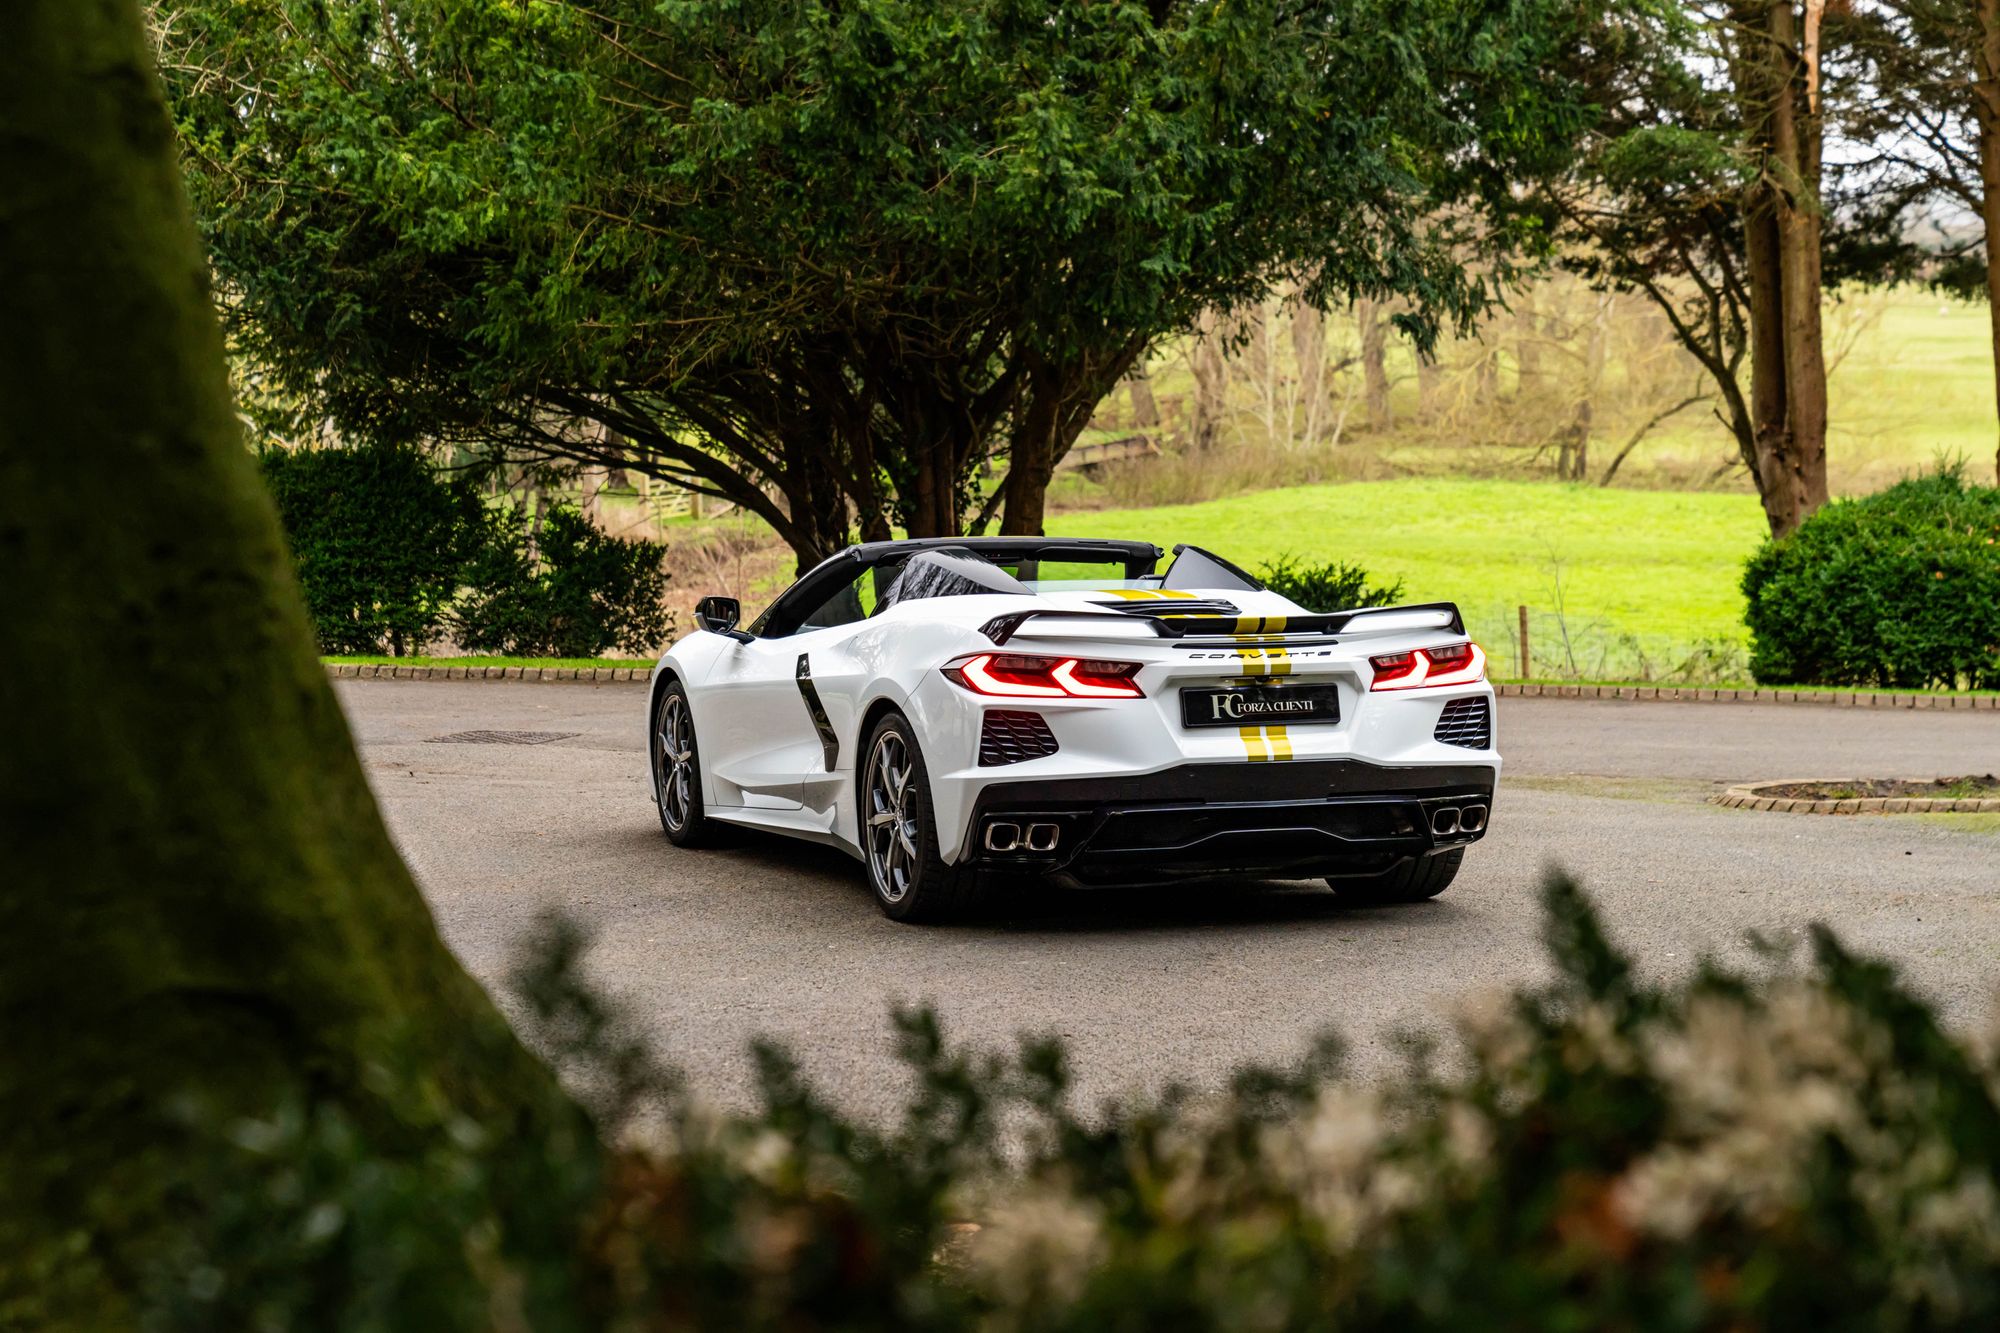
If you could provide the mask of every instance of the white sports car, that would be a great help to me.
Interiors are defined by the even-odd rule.
[[[696,611],[700,630],[671,647],[654,670],[648,710],[653,792],[667,837],[685,847],[711,840],[721,824],[754,826],[830,844],[858,857],[883,911],[896,920],[945,919],[1008,880],[1035,874],[1077,887],[1148,885],[1219,876],[1324,877],[1341,896],[1372,903],[1428,899],[1452,881],[1467,845],[1485,832],[1500,765],[1484,657],[1450,603],[1310,614],[1218,556],[1184,545],[1160,574],[1161,550],[1147,543],[1034,537],[913,540],[857,544],[810,570],[744,631],[734,599],[708,597]]]

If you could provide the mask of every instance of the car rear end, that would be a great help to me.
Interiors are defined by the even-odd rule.
[[[1039,872],[1082,886],[1148,884],[1224,875],[1296,878],[1380,875],[1410,861],[1458,850],[1484,836],[1500,766],[1483,652],[1467,638],[1456,608],[1441,605],[1310,616],[1275,595],[1234,593],[1222,598],[1086,598],[1005,618],[985,626],[991,646],[948,661],[922,688],[934,738],[931,761],[940,835],[948,860],[1010,872]]]

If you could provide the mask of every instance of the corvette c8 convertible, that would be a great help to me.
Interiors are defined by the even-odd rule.
[[[1072,887],[1152,885],[1218,877],[1323,877],[1339,895],[1366,904],[1424,899],[1443,891],[1486,828],[1500,765],[1484,656],[1450,603],[1310,614],[1217,555],[1181,545],[1163,573],[1159,548],[1138,542],[1027,537],[906,540],[854,545],[809,571],[745,630],[733,599],[704,599],[695,632],[671,647],[653,673],[648,716],[653,792],[667,836],[684,847],[713,841],[726,825],[749,825],[833,845],[859,858],[882,910],[897,920],[947,919],[1007,883],[1038,875]]]

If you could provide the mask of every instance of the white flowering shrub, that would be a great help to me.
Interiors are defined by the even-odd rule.
[[[1647,985],[1609,942],[1576,886],[1557,876],[1544,889],[1554,983],[1466,1010],[1449,1045],[1414,1044],[1398,1078],[1349,1080],[1330,1038],[1289,1069],[1246,1069],[1221,1096],[1171,1089],[1145,1101],[1077,1108],[1059,1044],[1029,1040],[1007,1057],[952,1049],[926,1012],[898,1015],[897,1037],[918,1089],[898,1124],[860,1125],[825,1105],[780,1051],[760,1049],[764,1110],[738,1118],[710,1115],[574,980],[578,939],[559,930],[523,988],[544,1040],[617,1148],[516,1144],[474,1125],[453,1127],[450,1151],[396,1159],[307,1114],[236,1138],[230,1181],[157,1287],[159,1327],[892,1330],[1717,1329],[1992,1329],[2000,1320],[2000,1059],[1940,1024],[1885,964],[1855,958],[1822,932],[1805,959],[1770,958],[1755,976],[1709,966],[1683,985]]]

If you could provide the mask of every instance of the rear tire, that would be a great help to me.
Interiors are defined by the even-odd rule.
[[[1342,902],[1357,905],[1383,905],[1418,902],[1436,897],[1452,882],[1463,860],[1463,847],[1432,855],[1416,858],[1380,875],[1351,878],[1329,878],[1326,882]]]
[[[885,915],[899,922],[941,922],[964,917],[977,906],[982,896],[980,878],[967,868],[946,865],[941,858],[927,769],[910,722],[898,712],[882,717],[867,739],[860,774],[858,821],[865,871],[872,892]]]

